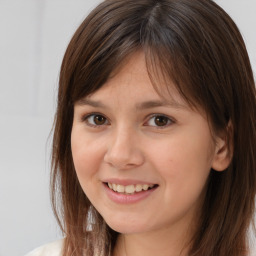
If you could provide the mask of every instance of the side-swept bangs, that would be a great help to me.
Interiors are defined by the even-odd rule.
[[[60,187],[63,221],[62,228],[67,237],[64,248],[64,254],[76,250],[73,255],[82,255],[82,248],[87,248],[88,255],[93,255],[93,237],[97,237],[99,250],[104,251],[105,255],[113,248],[117,234],[109,228],[95,210],[90,210],[96,222],[89,234],[86,230],[89,210],[92,206],[80,186],[76,176],[73,164],[70,142],[73,118],[74,104],[82,98],[93,93],[103,86],[110,76],[115,73],[130,55],[138,51],[144,52],[149,74],[156,90],[161,94],[162,89],[158,85],[158,79],[164,79],[167,90],[171,81],[175,85],[177,90],[190,106],[203,109],[207,115],[214,132],[225,132],[233,152],[233,159],[229,167],[225,172],[219,173],[213,170],[210,175],[207,193],[202,211],[200,230],[196,235],[191,251],[191,255],[227,255],[240,256],[239,252],[246,249],[246,232],[254,210],[254,198],[256,191],[255,163],[256,125],[256,110],[255,87],[252,71],[244,43],[238,29],[232,20],[220,7],[210,0],[106,0],[92,11],[76,31],[65,53],[60,74],[58,101],[53,142],[52,167],[52,195],[55,212],[58,216],[55,190]],[[231,124],[232,132],[228,131],[228,124]]]

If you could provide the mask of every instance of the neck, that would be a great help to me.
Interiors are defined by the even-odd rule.
[[[113,256],[140,256],[144,255],[151,256],[159,255],[164,256],[187,256],[189,248],[189,242],[191,238],[190,233],[186,228],[186,232],[179,230],[170,230],[166,229],[157,231],[134,234],[120,234],[118,238],[114,252]]]

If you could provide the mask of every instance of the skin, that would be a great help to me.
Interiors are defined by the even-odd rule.
[[[200,209],[205,193],[205,189],[211,168],[220,171],[225,169],[228,164],[226,144],[224,139],[212,134],[204,112],[191,109],[185,101],[179,95],[172,84],[168,85],[172,96],[164,98],[154,90],[148,75],[143,53],[134,53],[110,79],[99,90],[75,104],[73,125],[71,137],[72,154],[77,175],[84,192],[111,228],[120,233],[115,250],[113,255],[141,255],[166,255],[170,256],[187,255],[189,242],[196,227],[196,216],[200,214]],[[146,184],[158,184],[157,188],[146,198],[135,203],[129,204],[120,204],[112,201],[106,193],[104,182],[111,179],[142,181]],[[143,104],[144,102],[162,102],[162,107],[155,104]],[[159,123],[154,115],[164,116],[163,121]],[[95,112],[100,118],[100,124],[95,122]],[[159,82],[159,86],[164,93],[165,85]]]

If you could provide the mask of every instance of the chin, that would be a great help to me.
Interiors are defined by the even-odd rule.
[[[117,232],[121,234],[132,234],[145,232],[145,230],[140,229],[137,227],[130,227],[123,225],[124,226],[116,225],[118,226],[110,225],[109,226],[110,228]]]
[[[143,225],[142,221],[136,220],[138,221],[132,221],[130,218],[124,219],[123,218],[119,220],[116,219],[107,221],[105,220],[108,226],[115,231],[119,233],[126,234],[142,233],[148,231],[148,224]]]

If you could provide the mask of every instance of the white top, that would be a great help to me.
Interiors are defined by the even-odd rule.
[[[34,250],[26,255],[24,256],[61,256],[61,252],[63,240],[57,240],[57,241],[44,245]]]
[[[34,250],[25,256],[62,256],[61,253],[62,246],[63,240],[57,240],[57,241],[44,245]],[[256,254],[256,252],[255,247],[253,251],[252,249],[250,256],[255,256]]]

